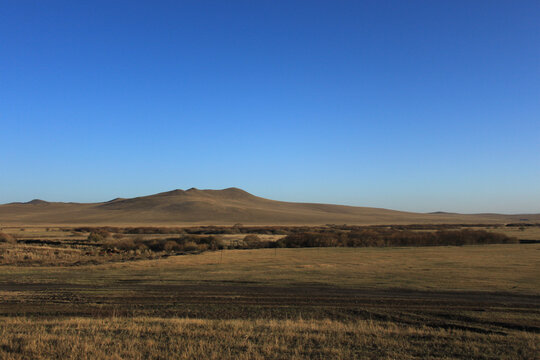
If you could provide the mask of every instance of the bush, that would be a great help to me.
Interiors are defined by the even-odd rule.
[[[193,241],[198,244],[203,244],[207,245],[206,248],[212,250],[219,250],[225,248],[225,244],[221,238],[214,236],[208,236],[204,237],[184,237],[187,239],[191,239],[189,240]]]
[[[209,245],[205,243],[199,243],[201,244],[197,244],[197,250],[202,252],[207,250],[209,249]]]
[[[0,243],[16,243],[16,242],[15,238],[11,235],[3,232],[0,232]]]
[[[105,238],[104,236],[97,232],[91,232],[88,236],[87,240],[93,242],[101,242],[105,240]]]
[[[262,248],[268,247],[268,243],[260,239],[259,236],[252,234],[248,235],[246,235],[243,240],[244,247],[247,248],[251,249]]]
[[[184,244],[184,250],[187,251],[195,251],[199,250],[198,244],[192,241],[189,241]]]
[[[141,242],[137,242],[130,238],[124,238],[112,243],[120,250],[126,251],[135,250],[146,250],[147,246],[143,243]]]
[[[168,252],[177,251],[182,251],[184,248],[183,244],[180,244],[175,241],[170,240],[166,242],[163,247],[163,250]]]
[[[115,249],[124,251],[139,250],[143,251],[149,248],[143,243],[139,241],[128,238],[123,238],[115,240],[110,239],[103,244],[103,247],[108,250],[113,250]]]
[[[370,229],[356,230],[349,232],[307,232],[291,234],[277,241],[275,246],[292,248],[305,247],[335,247],[339,246],[352,247],[359,247],[374,246],[378,247],[387,246],[454,246],[482,244],[506,244],[519,242],[516,238],[509,237],[503,234],[489,232],[482,230],[442,230],[434,232],[417,232],[406,230],[380,229]]]

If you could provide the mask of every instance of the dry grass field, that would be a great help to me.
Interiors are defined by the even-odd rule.
[[[540,284],[537,279],[540,268],[540,244],[510,244],[503,245],[384,248],[322,248],[207,251],[199,254],[133,259],[126,258],[103,262],[59,265],[36,262],[30,266],[0,265],[0,359],[153,359],[176,358],[245,359],[319,358],[412,359],[536,359],[540,340]],[[45,232],[61,236],[61,230],[50,230]],[[74,234],[64,231],[66,241]],[[31,245],[2,244],[3,247]]]
[[[396,289],[450,291],[477,291],[540,294],[540,283],[536,280],[540,266],[540,244],[527,244],[523,245],[491,245],[456,247],[350,248],[317,248],[208,251],[197,255],[173,256],[155,259],[106,263],[96,265],[64,266],[3,266],[0,275],[0,282],[37,284],[60,283],[70,285],[91,285],[112,286],[129,283],[145,285],[160,284],[198,284],[233,283],[269,286],[293,286],[297,285],[332,286],[368,289]]]
[[[490,231],[495,231],[513,237],[515,237],[521,240],[535,240],[540,241],[540,226],[533,226],[521,227],[517,226],[513,227],[501,226],[496,228],[488,227],[478,227],[475,229],[482,229]]]
[[[533,359],[537,356],[539,336],[517,331],[501,334],[484,334],[467,331],[438,329],[406,326],[390,322],[367,320],[352,321],[320,320],[230,320],[139,318],[114,318],[100,319],[74,318],[58,320],[42,319],[36,321],[25,318],[11,318],[3,321],[0,331],[0,349],[3,359],[193,359],[357,359],[411,359],[415,358],[432,359],[473,358],[486,359]]]

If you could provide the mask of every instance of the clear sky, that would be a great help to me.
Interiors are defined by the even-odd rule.
[[[33,200],[92,202],[150,194],[177,188],[212,188],[239,187],[257,195],[280,200],[335,203],[416,211],[498,212],[540,212],[540,1],[429,1],[290,1],[194,1],[78,1],[0,0],[0,203]]]

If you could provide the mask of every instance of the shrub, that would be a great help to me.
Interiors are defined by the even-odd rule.
[[[244,247],[249,248],[259,248],[264,247],[264,244],[259,237],[259,236],[252,234],[248,235],[246,235],[243,240],[244,246]]]
[[[14,243],[16,242],[15,238],[11,235],[3,232],[0,232],[0,243]]]
[[[91,232],[88,236],[87,240],[89,241],[96,242],[100,242],[104,241],[105,237],[99,233],[97,232]]]
[[[198,244],[192,241],[189,241],[184,244],[184,250],[187,251],[194,251],[199,250]]]
[[[182,251],[184,248],[183,244],[180,244],[175,241],[171,240],[170,240],[166,242],[163,247],[163,250],[168,252],[177,251]]]
[[[275,246],[292,248],[301,247],[329,247],[344,246],[348,247],[383,246],[455,246],[481,244],[496,244],[517,243],[518,239],[509,237],[503,234],[489,232],[482,230],[442,230],[434,232],[417,232],[406,230],[380,229],[371,229],[355,230],[348,233],[344,232],[309,232],[295,233],[287,236],[277,241]]]
[[[225,248],[225,244],[221,238],[214,236],[208,236],[206,237],[195,238],[193,239],[196,243],[200,244],[204,244],[207,245],[207,249],[213,250],[217,250]]]
[[[124,251],[139,250],[145,250],[149,248],[143,243],[139,241],[128,238],[123,238],[115,240],[110,239],[103,244],[103,248],[110,250],[116,249]]]
[[[123,238],[121,239],[111,243],[120,250],[127,251],[140,249],[140,245],[142,245],[142,247],[146,247],[144,244],[137,244],[133,239],[127,238]]]
[[[201,251],[201,252],[205,251],[209,249],[209,245],[205,243],[199,243],[201,244],[197,244],[197,250]]]

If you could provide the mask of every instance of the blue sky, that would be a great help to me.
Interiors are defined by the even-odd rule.
[[[257,195],[281,200],[336,203],[417,211],[500,212],[540,212],[540,1],[71,1],[4,0],[0,2],[0,117],[2,148],[0,155],[0,203],[34,199],[89,202],[149,194],[179,188],[212,188],[239,187]]]

